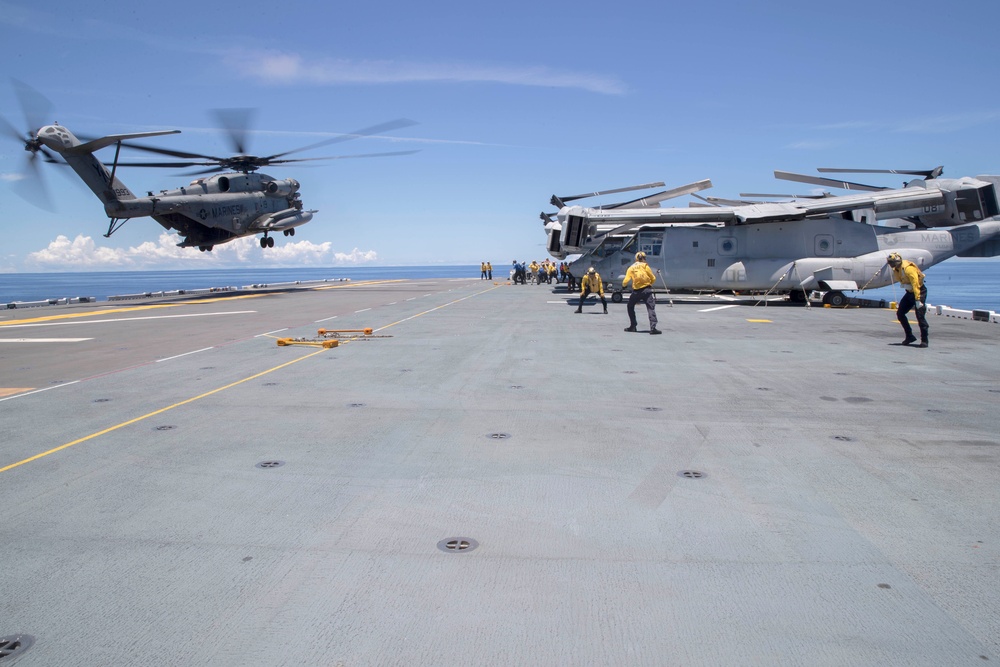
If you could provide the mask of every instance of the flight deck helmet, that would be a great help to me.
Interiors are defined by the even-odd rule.
[[[897,253],[894,252],[887,256],[887,263],[893,267],[897,267],[901,265],[902,261],[901,256]]]
[[[645,261],[646,257],[646,254],[642,251],[640,251],[636,253],[635,257],[636,261]]]

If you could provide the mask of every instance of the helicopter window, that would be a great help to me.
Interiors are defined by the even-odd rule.
[[[663,238],[663,233],[642,233],[640,236],[640,249],[648,255],[657,256],[661,254]]]
[[[228,177],[222,176],[218,178],[218,183],[220,192],[228,192],[230,188],[230,181]]]
[[[598,257],[603,258],[610,256],[618,252],[622,249],[623,242],[619,239],[607,239],[594,251],[594,255]]]

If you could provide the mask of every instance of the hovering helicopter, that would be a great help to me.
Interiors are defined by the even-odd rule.
[[[650,266],[660,271],[664,287],[697,291],[737,290],[788,294],[792,301],[804,302],[812,289],[824,292],[824,302],[836,306],[848,303],[844,292],[890,285],[892,279],[885,262],[888,252],[897,252],[924,269],[954,256],[987,257],[1000,255],[1000,211],[997,194],[1000,176],[982,176],[943,180],[941,167],[931,170],[821,169],[825,172],[893,173],[921,176],[896,189],[778,171],[774,175],[781,179],[861,191],[866,194],[791,197],[791,201],[752,202],[743,200],[715,200],[714,205],[671,209],[654,206],[614,205],[590,208],[563,205],[557,214],[543,213],[550,254],[560,259],[579,252],[582,256],[570,265],[575,276],[591,266],[612,279],[623,274],[639,249],[645,252]],[[552,197],[553,205],[589,195],[568,198]],[[779,196],[742,194],[746,198]],[[622,300],[620,292],[612,295],[614,301]]]
[[[298,181],[291,178],[279,179],[258,171],[262,167],[321,160],[408,155],[419,151],[405,151],[290,159],[285,156],[353,139],[370,136],[414,125],[414,121],[398,119],[273,155],[257,156],[246,153],[246,127],[250,112],[242,109],[218,110],[218,117],[228,134],[235,154],[229,157],[205,155],[131,143],[135,139],[179,133],[175,130],[111,135],[95,139],[80,140],[68,129],[56,123],[40,125],[40,110],[51,106],[45,98],[25,84],[14,82],[29,125],[26,138],[7,121],[3,121],[8,133],[16,137],[30,154],[26,176],[30,179],[39,179],[36,157],[40,154],[46,162],[61,163],[57,155],[68,164],[100,200],[110,221],[105,237],[109,237],[131,218],[151,217],[167,230],[175,230],[184,238],[178,247],[197,247],[203,252],[212,250],[214,246],[246,236],[263,235],[260,239],[261,248],[274,247],[274,232],[293,237],[296,228],[309,222],[317,211],[304,209]],[[217,174],[195,179],[187,186],[138,197],[117,178],[117,167],[182,168],[195,166],[208,167],[196,174]],[[119,157],[122,147],[179,158],[168,162],[120,162]],[[42,185],[24,185],[19,192],[34,201],[47,198]],[[110,171],[93,153],[112,145],[117,146]]]

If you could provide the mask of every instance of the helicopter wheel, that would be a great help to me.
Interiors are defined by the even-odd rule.
[[[832,291],[824,295],[823,302],[833,307],[843,307],[847,306],[849,301],[848,297],[839,291]]]
[[[611,299],[613,303],[620,303],[623,301],[623,297],[621,292],[616,291],[612,293]]]
[[[274,238],[272,237],[267,237],[266,242],[267,240],[267,247],[271,248],[274,247]]]

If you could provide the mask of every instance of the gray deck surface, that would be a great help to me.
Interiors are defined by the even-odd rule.
[[[1000,326],[931,316],[931,348],[906,349],[892,311],[741,305],[706,299],[658,305],[663,335],[627,334],[624,303],[574,314],[564,291],[470,280],[420,280],[193,300],[0,311],[0,534],[0,637],[27,632],[35,645],[1,665],[606,665],[974,665],[1000,662]],[[374,327],[377,337],[329,348],[276,345],[281,336],[316,338],[318,329]],[[438,547],[447,538],[472,538],[479,547],[455,553]],[[7,342],[16,339],[89,338],[74,342]]]

